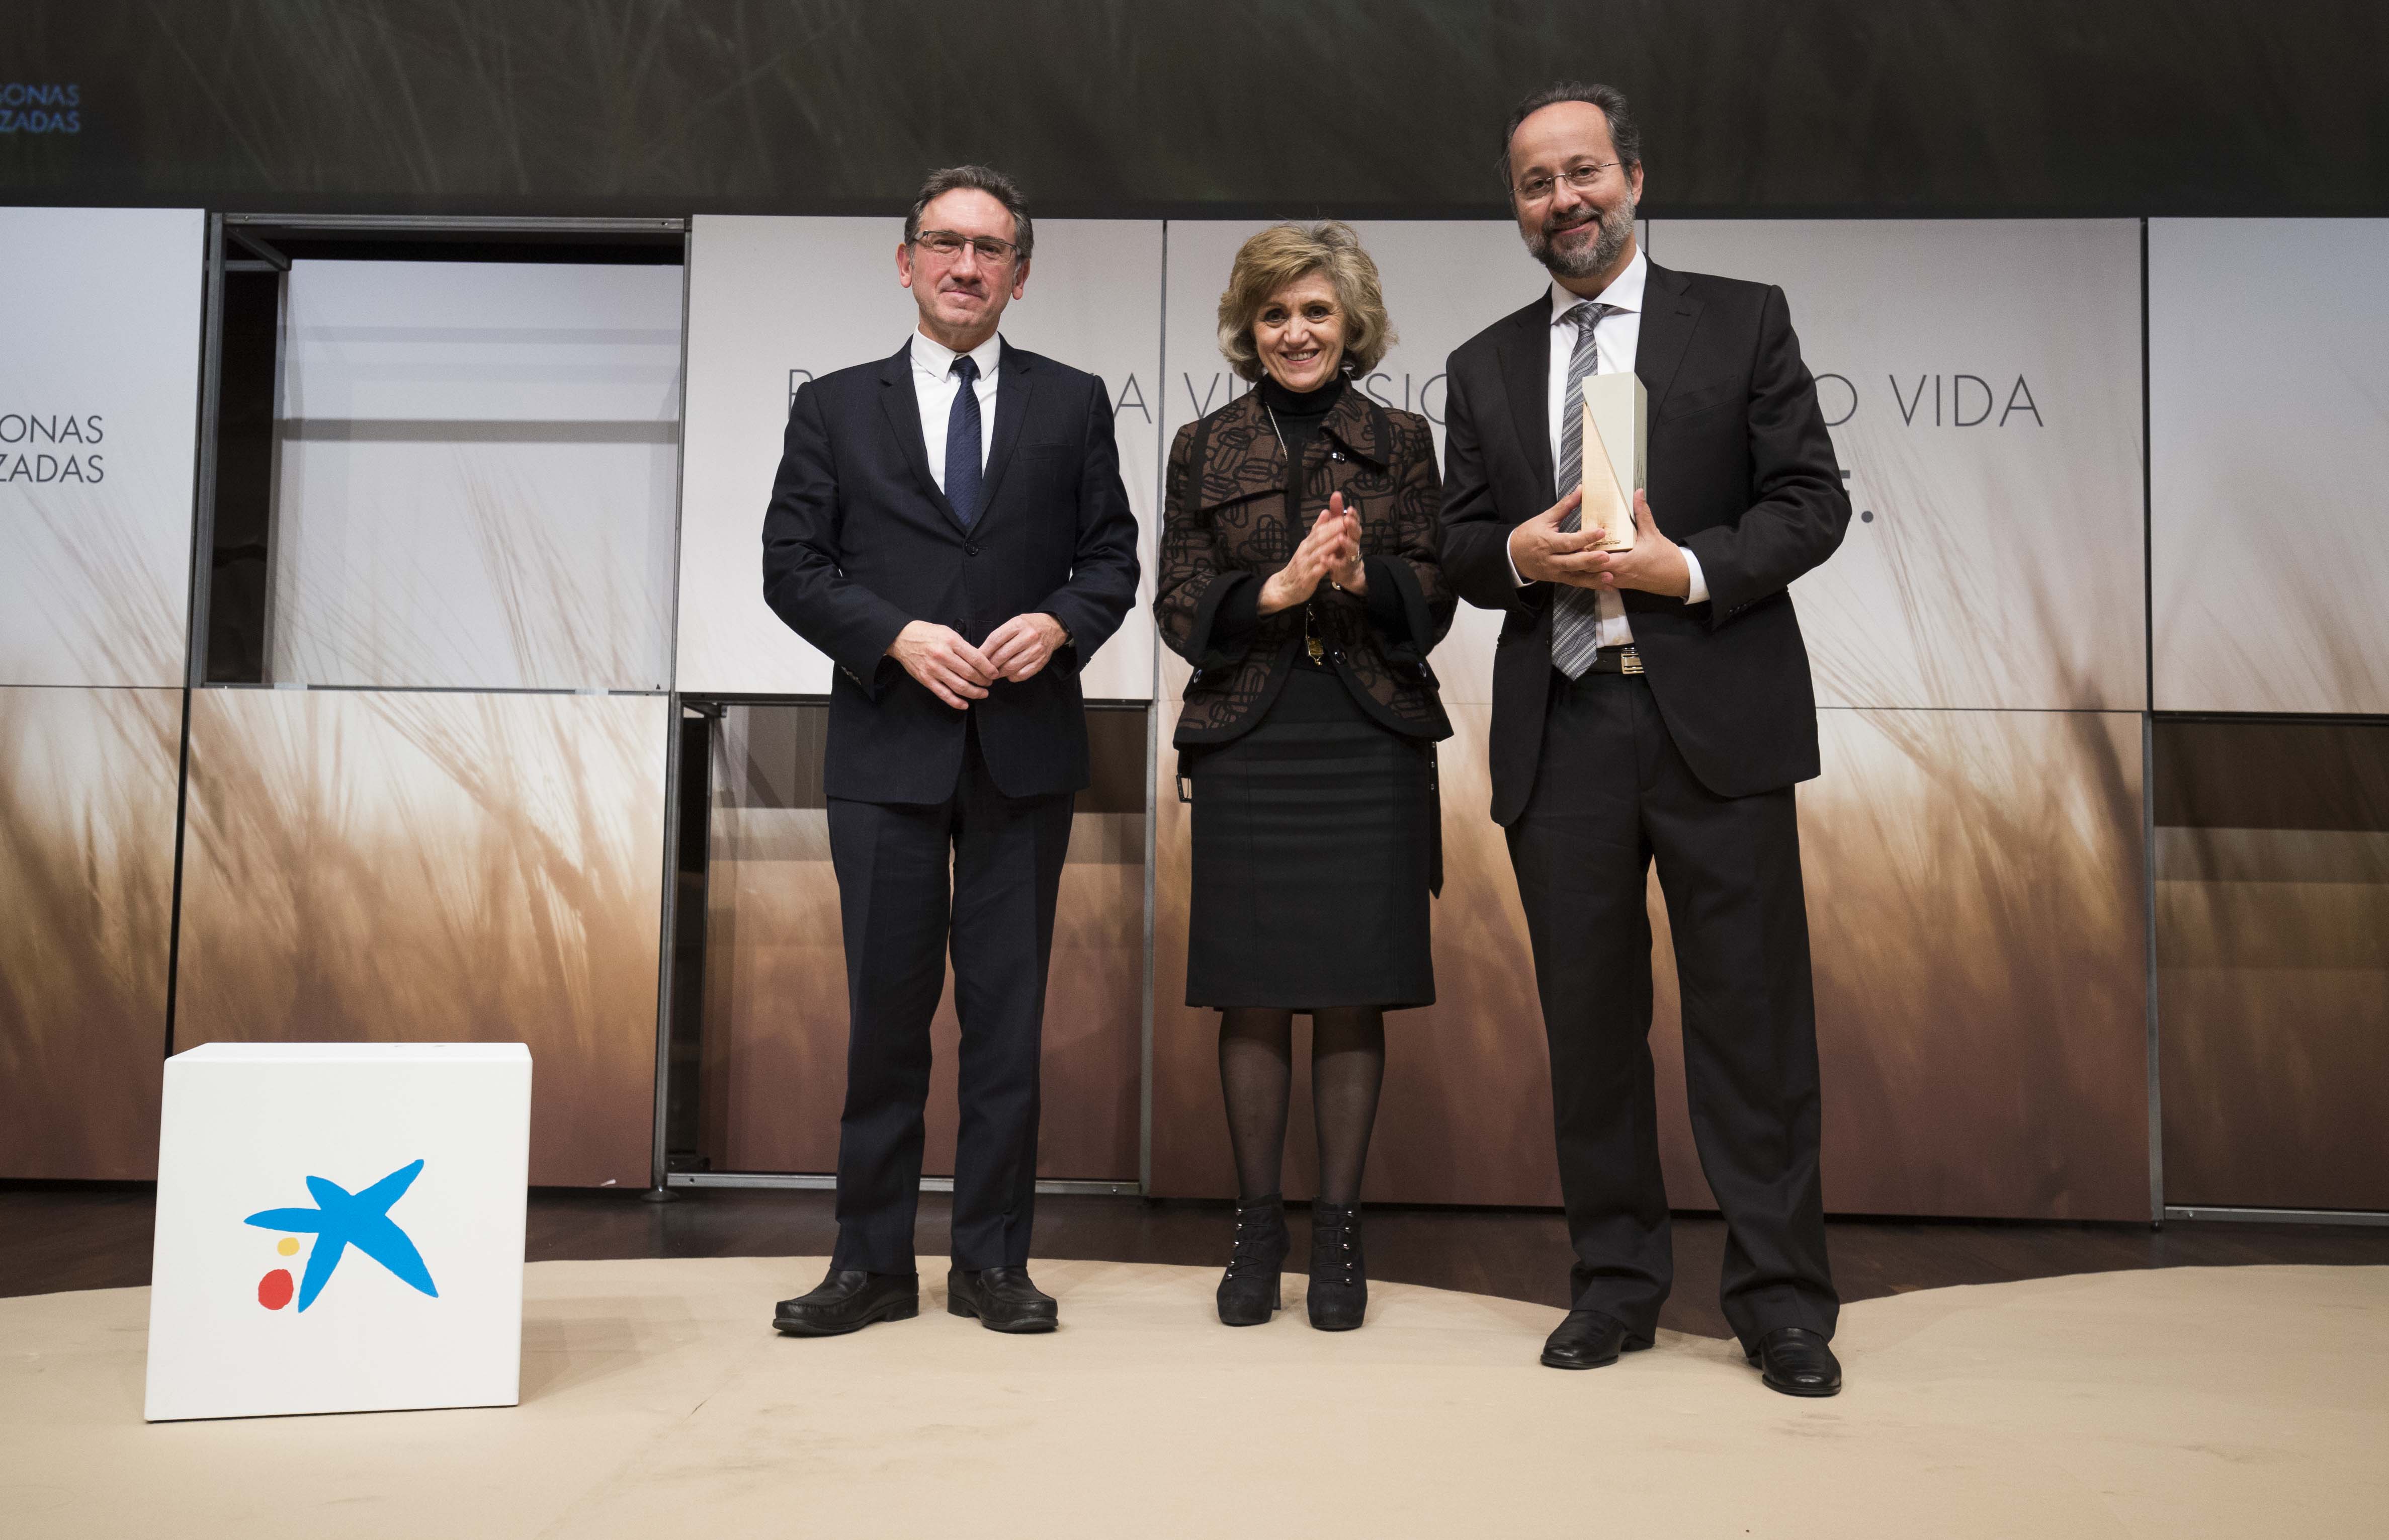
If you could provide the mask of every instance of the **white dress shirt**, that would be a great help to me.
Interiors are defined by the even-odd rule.
[[[930,472],[940,492],[945,490],[947,436],[960,378],[952,372],[959,355],[918,330],[910,339],[912,370]],[[979,371],[974,385],[981,413],[980,456],[982,473],[986,467],[994,426],[1001,347],[1001,335],[992,335],[970,353]]]
[[[1624,272],[1593,299],[1617,309],[1597,320],[1593,336],[1601,375],[1633,371],[1636,365],[1649,263],[1639,248]],[[1584,298],[1554,283],[1550,292],[1551,338],[1547,400],[1547,421],[1554,475],[1562,460],[1562,430],[1572,404],[1567,400],[1568,373],[1579,334],[1576,323],[1565,317]],[[1633,640],[1620,593],[1615,590],[1595,590],[1599,609],[1597,644],[1605,647],[1628,644]],[[1681,548],[1691,583],[1685,604],[1705,603],[1708,594],[1698,559],[1688,546]],[[1554,501],[1570,489],[1554,489]]]

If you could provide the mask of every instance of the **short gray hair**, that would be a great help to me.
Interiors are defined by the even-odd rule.
[[[1013,218],[1016,229],[1014,241],[1021,261],[1028,261],[1033,248],[1033,226],[1023,197],[1015,183],[1002,172],[981,165],[964,165],[935,170],[926,177],[910,209],[905,222],[904,237],[908,246],[919,236],[924,211],[934,199],[953,190],[967,189],[978,190],[996,199]]]
[[[1374,368],[1397,339],[1383,300],[1379,271],[1349,224],[1332,220],[1309,225],[1284,222],[1254,235],[1240,247],[1218,310],[1218,340],[1222,353],[1240,378],[1258,383],[1265,375],[1253,337],[1254,321],[1274,293],[1311,273],[1324,274],[1343,312],[1344,362],[1350,372],[1363,375]]]
[[[1498,169],[1505,190],[1515,197],[1510,158],[1511,145],[1519,127],[1527,117],[1545,108],[1565,102],[1581,102],[1598,108],[1604,115],[1622,172],[1629,172],[1642,165],[1640,127],[1632,118],[1626,96],[1612,85],[1564,80],[1537,90],[1521,100],[1511,112],[1502,134]]]

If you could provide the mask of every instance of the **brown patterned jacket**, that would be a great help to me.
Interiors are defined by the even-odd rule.
[[[1396,732],[1431,742],[1451,735],[1426,655],[1450,629],[1457,601],[1440,568],[1440,483],[1428,424],[1417,414],[1385,408],[1348,386],[1304,452],[1298,526],[1287,519],[1285,454],[1256,390],[1180,430],[1169,456],[1155,613],[1166,643],[1194,667],[1173,743],[1182,748],[1230,741],[1260,721],[1303,645],[1306,605],[1264,616],[1240,639],[1217,635],[1223,604],[1245,583],[1257,585],[1283,567],[1334,491],[1359,510],[1370,601],[1321,584],[1310,607],[1334,668],[1365,711]]]

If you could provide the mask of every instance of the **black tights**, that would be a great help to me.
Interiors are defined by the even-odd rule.
[[[1311,1068],[1319,1167],[1319,1200],[1335,1205],[1357,1203],[1384,1073],[1385,1056],[1383,1012],[1376,1007],[1348,1007],[1309,1012],[1313,1021]],[[1219,1050],[1221,1079],[1240,1190],[1246,1199],[1280,1192],[1281,1164],[1290,1102],[1293,1011],[1262,1008],[1223,1010]]]

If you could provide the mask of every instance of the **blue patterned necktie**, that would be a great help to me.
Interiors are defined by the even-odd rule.
[[[1576,324],[1579,334],[1570,360],[1562,406],[1561,456],[1555,478],[1555,495],[1563,495],[1581,483],[1583,462],[1581,386],[1587,377],[1600,371],[1595,332],[1599,320],[1608,313],[1623,313],[1622,307],[1585,300],[1573,307],[1562,317]],[[1596,591],[1562,584],[1553,598],[1552,656],[1554,666],[1572,680],[1580,677],[1598,653],[1599,598]],[[1565,516],[1560,528],[1571,532],[1580,528],[1580,509]]]
[[[946,439],[945,492],[964,528],[971,528],[980,513],[983,491],[981,458],[982,414],[975,385],[978,371],[975,359],[966,354],[956,358],[952,368],[961,382],[951,411]]]

